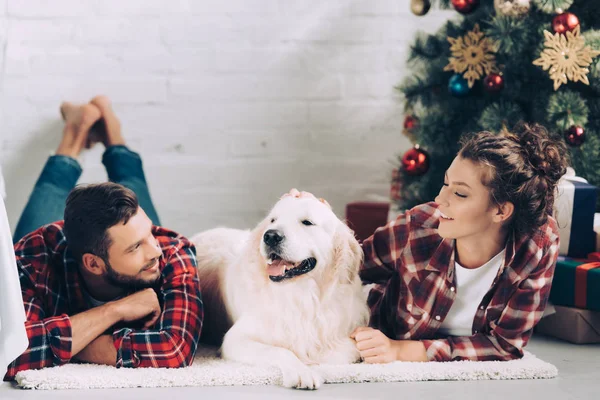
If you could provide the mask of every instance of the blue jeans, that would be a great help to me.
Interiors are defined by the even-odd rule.
[[[64,209],[68,195],[75,186],[82,172],[80,164],[73,158],[61,155],[54,155],[48,159],[36,183],[25,208],[17,224],[13,238],[14,244],[27,234],[46,224],[64,219]],[[160,225],[159,218],[151,199],[144,173],[140,156],[123,145],[110,146],[103,154],[102,161],[106,169],[110,181],[121,184],[130,189],[136,194],[140,206],[152,221],[154,225]]]

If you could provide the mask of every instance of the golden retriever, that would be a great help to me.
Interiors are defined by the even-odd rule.
[[[223,358],[251,364],[278,366],[283,373],[283,386],[307,389],[317,389],[323,381],[308,365],[325,363],[342,364],[359,361],[360,355],[353,340],[349,336],[354,329],[368,323],[369,311],[358,273],[363,253],[352,231],[335,216],[328,203],[304,192],[293,190],[278,201],[264,220],[252,231],[218,228],[200,233],[190,238],[196,245],[199,273],[205,307],[205,318],[202,341],[221,345],[220,351]]]

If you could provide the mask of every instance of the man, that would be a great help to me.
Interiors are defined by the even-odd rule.
[[[9,365],[5,380],[11,380],[18,371],[59,365],[74,361],[111,365],[119,367],[183,367],[191,364],[196,351],[203,320],[203,309],[199,284],[196,272],[195,248],[186,238],[161,227],[147,187],[140,157],[125,146],[119,123],[106,96],[98,96],[83,107],[64,102],[61,109],[65,124],[62,141],[55,154],[48,159],[16,228],[15,254],[27,320],[25,324],[30,347]],[[74,187],[81,173],[81,168],[75,158],[84,148],[92,145],[101,140],[106,148],[102,159],[111,182]],[[64,209],[64,221],[52,222],[60,219]]]

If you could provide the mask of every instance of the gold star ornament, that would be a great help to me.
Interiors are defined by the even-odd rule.
[[[585,38],[580,35],[580,28],[578,25],[572,32],[568,31],[564,34],[557,33],[553,34],[548,31],[544,31],[545,39],[545,49],[541,52],[540,57],[533,62],[534,65],[540,66],[545,70],[549,70],[550,77],[554,82],[554,88],[555,92],[562,84],[567,84],[568,81],[579,82],[589,85],[589,81],[587,75],[589,72],[588,66],[592,63],[594,57],[600,55],[600,51],[593,50],[591,47],[585,45]]]
[[[476,24],[473,30],[466,33],[463,37],[453,38],[448,37],[447,39],[451,44],[450,48],[452,55],[449,59],[449,64],[444,67],[444,71],[453,71],[462,75],[468,82],[469,89],[473,87],[475,81],[491,73],[498,72],[495,57],[496,45],[492,40],[484,36],[484,32],[480,32],[479,25]]]

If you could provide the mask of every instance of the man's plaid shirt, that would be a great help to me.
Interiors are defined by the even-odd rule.
[[[454,240],[441,238],[437,232],[440,216],[436,203],[427,203],[413,208],[378,230],[362,244],[365,258],[360,274],[364,282],[376,284],[370,292],[368,301],[371,311],[371,326],[380,330],[394,340],[420,340],[424,343],[429,360],[441,361],[460,360],[506,360],[520,358],[536,324],[541,318],[548,299],[559,249],[559,240],[557,223],[552,217],[530,237],[518,237],[513,233],[507,241],[505,259],[490,289],[480,302],[472,326],[472,335],[463,337],[441,337],[437,332],[451,307],[458,291],[455,282]]]
[[[83,312],[91,308],[86,300],[83,282],[76,262],[69,252],[63,231],[63,222],[59,221],[42,227],[26,236],[15,245],[16,265],[18,269],[27,320],[25,324],[29,342],[29,348],[9,365],[5,380],[12,379],[18,371],[66,364],[72,359],[71,346],[72,342],[70,316]],[[159,262],[161,277],[155,289],[163,312],[152,330],[139,330],[134,326],[118,325],[111,330],[117,354],[116,367],[180,367],[192,364],[200,336],[203,318],[203,307],[196,269],[195,248],[187,239],[169,230],[155,226],[152,231],[162,250],[162,256]]]

